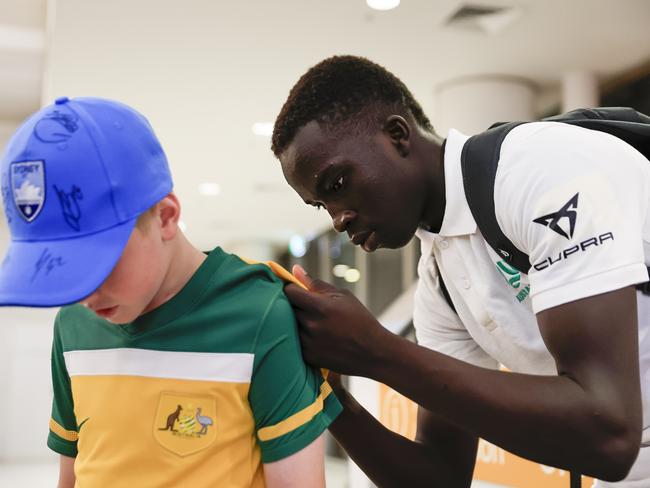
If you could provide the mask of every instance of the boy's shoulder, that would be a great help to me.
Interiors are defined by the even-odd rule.
[[[55,335],[60,338],[64,350],[124,347],[133,338],[146,330],[151,331],[150,338],[155,338],[154,331],[164,325],[167,330],[178,328],[176,336],[192,337],[209,332],[209,337],[227,335],[237,328],[237,340],[233,341],[243,347],[254,339],[259,327],[265,320],[274,319],[293,324],[293,313],[283,291],[285,283],[294,279],[290,273],[275,263],[260,263],[248,260],[217,248],[210,252],[206,262],[184,289],[169,301],[157,309],[142,316],[135,323],[120,326],[106,322],[84,306],[76,304],[63,307],[58,313],[55,323]]]
[[[282,286],[282,281],[276,272],[275,274],[272,266],[279,266],[274,263],[257,261],[240,256],[236,254],[230,254],[224,252],[228,257],[224,271],[228,274],[232,274],[236,280],[259,282],[258,284],[265,283],[272,283],[278,286]]]
[[[246,295],[248,300],[267,302],[276,299],[278,295],[283,295],[284,286],[290,282],[296,282],[295,278],[285,269],[280,265],[274,262],[260,262],[252,260],[233,254],[227,254],[228,257],[219,271],[217,278],[221,285],[218,290],[223,293],[241,293]]]
[[[214,285],[207,288],[206,295],[197,307],[197,311],[200,316],[203,309],[211,317],[213,312],[219,315],[224,312],[233,322],[248,323],[252,328],[252,323],[256,323],[255,329],[266,322],[281,322],[293,328],[294,320],[293,311],[284,293],[284,286],[290,282],[296,282],[295,278],[279,264],[272,262],[257,262],[232,254],[223,253],[227,256],[214,275]],[[279,331],[278,326],[273,329]]]

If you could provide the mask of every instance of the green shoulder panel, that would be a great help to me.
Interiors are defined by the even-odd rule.
[[[278,290],[275,300],[270,304],[265,314],[254,349],[255,359],[252,382],[249,394],[249,400],[255,419],[258,441],[261,448],[263,462],[273,462],[300,451],[322,434],[341,411],[341,406],[323,377],[321,371],[307,366],[302,358],[294,314],[288,301],[282,291]]]

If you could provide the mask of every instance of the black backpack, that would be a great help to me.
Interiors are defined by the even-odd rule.
[[[508,264],[520,271],[527,274],[531,266],[529,256],[516,247],[503,233],[496,220],[494,201],[494,185],[500,154],[501,146],[508,133],[514,128],[526,122],[496,123],[486,131],[469,138],[462,149],[461,162],[464,187],[470,209],[480,231],[487,242]],[[604,107],[589,109],[578,109],[559,115],[542,119],[542,121],[560,122],[609,133],[625,141],[634,147],[650,160],[650,117],[626,107]],[[649,282],[643,285],[645,293],[650,291]]]

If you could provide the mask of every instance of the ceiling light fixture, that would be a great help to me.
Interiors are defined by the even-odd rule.
[[[208,182],[200,183],[198,188],[200,193],[207,196],[216,196],[220,194],[221,190],[220,186],[216,183]]]
[[[383,10],[381,11],[392,10],[400,5],[400,0],[366,0],[369,7],[376,10]]]

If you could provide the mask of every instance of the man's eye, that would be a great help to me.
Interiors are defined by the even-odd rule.
[[[344,181],[344,176],[342,175],[337,178],[337,180],[332,184],[331,189],[333,191],[338,191],[343,187]]]

